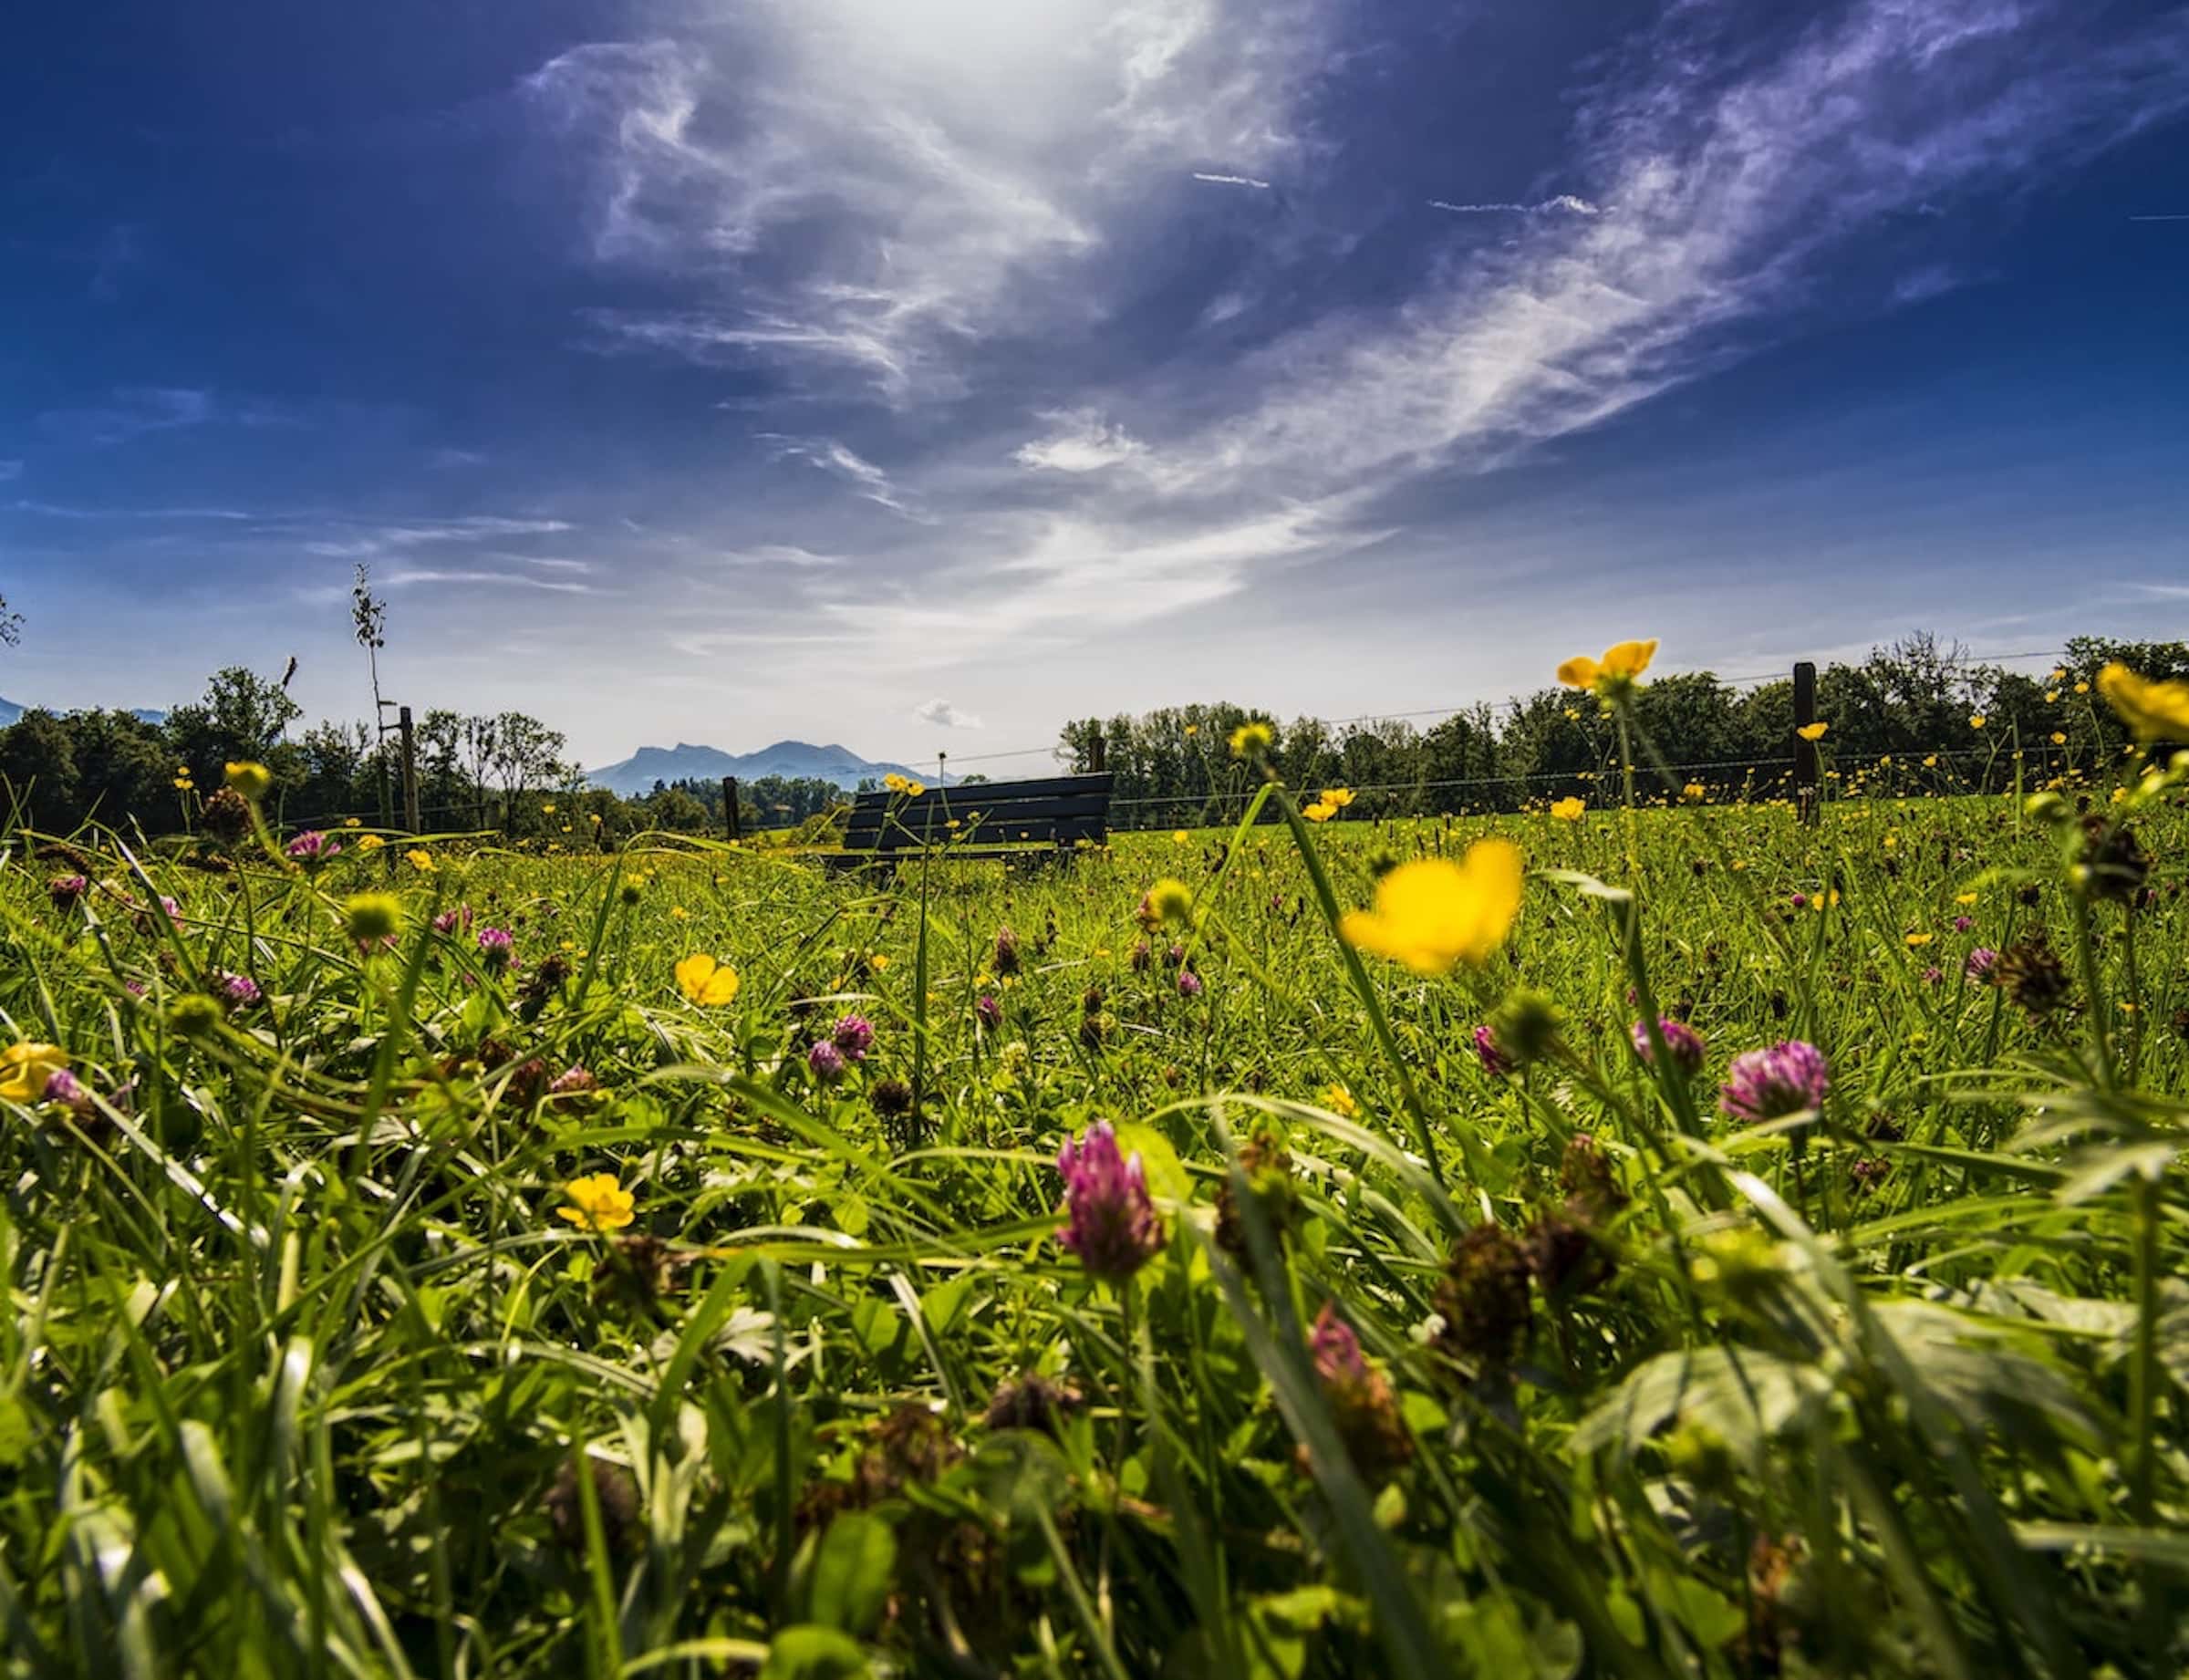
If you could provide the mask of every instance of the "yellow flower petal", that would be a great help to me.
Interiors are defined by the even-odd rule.
[[[1813,743],[1822,739],[1829,728],[1828,722],[1821,721],[1799,727],[1795,732],[1802,741]]]
[[[26,1104],[41,1099],[52,1073],[67,1069],[70,1061],[66,1052],[50,1043],[23,1041],[0,1053],[0,1099]]]
[[[608,1233],[632,1224],[635,1211],[635,1197],[622,1188],[612,1174],[596,1174],[566,1182],[562,1188],[572,1205],[555,1209],[558,1216],[582,1229]]]
[[[2189,741],[2189,682],[2145,679],[2117,661],[2102,669],[2096,680],[2101,692],[2121,721],[2138,740],[2146,742],[2163,740]]]
[[[1524,873],[1520,850],[1509,841],[1492,837],[1477,843],[1460,863],[1440,858],[1415,860],[1394,868],[1379,881],[1374,910],[1350,912],[1341,920],[1340,936],[1357,949],[1385,957],[1426,976],[1447,973],[1457,963],[1482,964],[1502,946],[1519,912]]]
[[[704,1007],[717,1007],[728,1004],[735,999],[742,982],[735,969],[719,963],[712,956],[702,953],[688,957],[676,964],[675,974],[680,989],[690,1002]]]
[[[1577,656],[1564,661],[1557,668],[1556,680],[1563,686],[1585,690],[1593,687],[1600,673],[1600,668],[1595,660],[1586,656]]]

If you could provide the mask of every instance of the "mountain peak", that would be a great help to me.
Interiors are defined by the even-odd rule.
[[[672,748],[645,745],[626,760],[589,773],[590,783],[626,796],[643,795],[658,782],[671,783],[680,781],[712,782],[732,775],[747,782],[767,776],[828,780],[848,792],[863,781],[889,774],[914,775],[908,767],[894,762],[868,761],[838,743],[818,746],[794,740],[783,740],[752,752],[736,755],[709,745],[680,741]]]

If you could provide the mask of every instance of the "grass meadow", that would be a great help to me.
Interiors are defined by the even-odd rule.
[[[641,836],[612,856],[543,857],[344,831],[304,848],[259,826],[225,847],[10,835],[0,882],[0,1664],[10,1676],[1025,1676],[2164,1675],[2189,1657],[2182,1383],[2189,1380],[2189,1206],[2178,1161],[2189,1112],[2189,920],[2179,773],[2038,797],[1838,800],[1809,828],[1781,804],[1385,823],[1271,786],[1237,829],[1126,835],[1047,871],[916,860],[887,880],[746,848]],[[1503,914],[1484,837],[1517,845],[1527,875]]]

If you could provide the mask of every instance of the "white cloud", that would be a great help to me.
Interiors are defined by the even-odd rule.
[[[799,545],[783,544],[765,544],[752,547],[721,552],[720,558],[730,565],[805,569],[835,568],[846,564],[843,556],[817,553]]]
[[[569,522],[549,518],[521,518],[477,515],[451,520],[382,525],[365,529],[354,535],[304,543],[305,552],[327,558],[364,559],[384,553],[444,544],[461,544],[511,537],[560,534],[574,528]]]
[[[1601,207],[1573,194],[1561,194],[1535,203],[1503,202],[1475,203],[1459,203],[1436,199],[1426,201],[1431,207],[1454,213],[1473,214],[1511,213],[1529,215],[1569,214],[1592,217],[1603,213]]]
[[[517,573],[472,569],[403,568],[375,578],[375,585],[390,590],[427,586],[507,586],[562,594],[598,594],[592,585],[572,581],[541,577]]]
[[[144,387],[117,389],[108,406],[47,410],[36,417],[40,430],[57,441],[103,447],[122,443],[145,434],[206,424],[216,417],[213,393],[199,389]]]
[[[1105,224],[1144,194],[1150,154],[1252,165],[1297,154],[1302,141],[1285,124],[1291,90],[1316,64],[1309,0],[1264,8],[1207,0],[1119,8],[1108,0],[802,0],[796,6],[738,8],[684,38],[591,44],[565,52],[525,78],[523,93],[547,124],[585,149],[597,173],[588,227],[591,253],[603,263],[638,264],[686,280],[701,300],[682,308],[595,311],[587,316],[603,347],[645,348],[711,363],[763,361],[810,382],[849,374],[893,406],[958,389],[962,347],[1085,315],[1098,305],[1069,278],[1074,266],[1103,249]],[[1261,187],[1258,175],[1211,173],[1206,178]]]
[[[1056,428],[1050,436],[1024,443],[1013,452],[1013,459],[1028,467],[1073,473],[1089,472],[1145,458],[1148,447],[1104,418],[1094,410],[1047,412],[1041,417]]]
[[[1981,186],[2022,187],[2189,108],[2189,13],[2107,47],[2079,50],[2074,16],[1980,0],[1916,6],[1871,0],[1833,26],[1806,29],[1778,57],[1729,79],[1722,57],[1676,30],[1705,26],[1680,11],[1670,33],[1583,110],[1584,169],[1618,214],[1538,216],[1511,252],[1480,257],[1385,317],[1320,320],[1273,346],[1260,358],[1260,397],[1166,455],[1191,464],[1180,483],[1212,487],[1250,472],[1293,490],[1386,484],[1442,463],[1493,466],[1524,446],[1597,423],[1675,384],[1718,367],[1809,301],[1818,272],[1841,240],[1921,203]]]
[[[794,437],[778,432],[755,433],[755,438],[771,445],[774,460],[802,460],[851,485],[857,495],[908,517],[918,517],[906,503],[885,471],[835,439]]]
[[[917,719],[935,726],[948,729],[978,730],[984,727],[980,719],[960,710],[946,700],[938,697],[915,707],[912,715]]]
[[[1231,185],[1263,191],[1269,190],[1271,183],[1268,181],[1244,175],[1195,171],[1190,175],[1193,180],[1206,183]]]
[[[7,482],[20,477],[24,470],[24,462],[18,459],[0,459],[0,482]]]

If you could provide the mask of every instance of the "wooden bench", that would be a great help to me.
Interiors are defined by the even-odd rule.
[[[880,866],[893,869],[899,861],[930,847],[943,859],[1059,862],[1071,856],[1079,846],[1105,845],[1113,777],[1105,772],[1004,783],[983,783],[926,789],[914,796],[881,790],[857,794],[847,819],[843,853],[830,859],[832,869]]]

